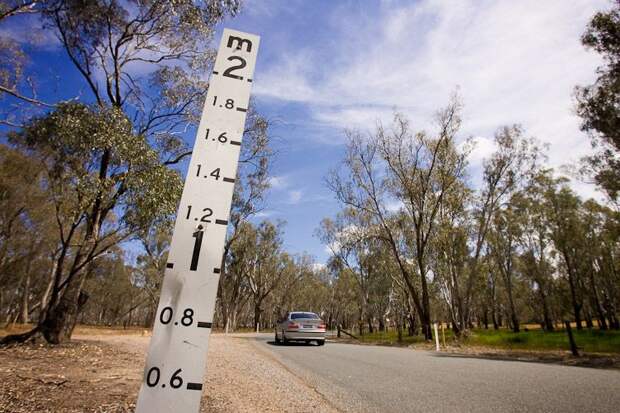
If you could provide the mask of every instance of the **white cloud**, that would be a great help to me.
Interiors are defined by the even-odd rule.
[[[0,37],[9,38],[16,42],[34,47],[39,49],[51,51],[57,49],[61,44],[60,40],[55,36],[52,30],[44,30],[43,23],[38,14],[23,14],[7,18],[0,30]]]
[[[288,178],[284,176],[273,176],[269,178],[269,184],[272,189],[282,189],[287,187],[288,185]]]
[[[484,159],[488,158],[497,148],[494,139],[491,137],[475,136],[477,137],[473,137],[471,142],[473,145],[469,156],[469,160],[472,164],[476,165],[480,165]]]
[[[573,90],[575,85],[591,83],[595,77],[595,69],[601,62],[600,57],[584,49],[579,39],[590,17],[598,10],[608,8],[610,4],[607,0],[550,0],[542,2],[535,0],[510,1],[478,0],[461,1],[424,0],[409,4],[386,3],[377,15],[351,15],[351,7],[335,7],[330,19],[334,27],[333,42],[289,50],[263,72],[255,92],[264,97],[307,104],[315,122],[340,128],[353,127],[373,129],[378,120],[390,122],[393,107],[410,117],[414,128],[428,128],[433,113],[445,103],[457,86],[465,104],[462,136],[475,136],[478,143],[471,161],[478,164],[492,149],[490,142],[496,127],[519,122],[525,127],[526,133],[550,144],[550,162],[553,167],[577,159],[590,151],[588,138],[578,130],[579,120],[573,112]]]
[[[390,200],[386,203],[385,208],[388,212],[396,212],[403,208],[404,206],[403,202],[401,200],[395,199],[391,199],[393,200]]]
[[[298,204],[300,201],[302,197],[302,191],[300,190],[293,190],[288,192],[288,202],[291,204]]]
[[[313,271],[315,272],[319,272],[325,269],[326,267],[327,266],[323,263],[316,262],[312,264]]]
[[[277,211],[271,210],[264,210],[257,212],[254,216],[254,217],[262,219],[271,217],[275,215],[277,215]]]

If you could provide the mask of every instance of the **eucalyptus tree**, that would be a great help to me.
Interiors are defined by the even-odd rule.
[[[463,329],[465,305],[464,300],[464,284],[467,279],[466,274],[470,250],[468,245],[472,215],[470,210],[473,199],[473,191],[465,185],[461,185],[445,198],[445,202],[439,210],[437,228],[437,235],[433,242],[431,250],[432,254],[432,269],[439,294],[444,301],[451,326],[456,335],[460,335]]]
[[[377,283],[376,278],[387,275],[379,272],[377,266],[376,246],[377,240],[371,234],[369,216],[362,211],[349,208],[338,214],[335,221],[328,219],[323,220],[317,234],[321,240],[330,251],[332,255],[328,264],[332,271],[338,273],[346,272],[356,283],[359,328],[362,335],[364,330],[363,323],[367,324],[369,333],[373,333],[374,328],[373,321],[374,315],[371,309],[371,296],[374,292],[373,290]]]
[[[344,173],[332,172],[328,183],[339,201],[347,206],[365,213],[372,217],[373,223],[378,230],[376,236],[385,243],[397,265],[399,274],[413,301],[426,339],[432,339],[430,298],[428,284],[429,270],[429,245],[435,235],[437,216],[447,194],[454,189],[465,176],[466,155],[458,150],[455,141],[461,121],[459,114],[460,105],[455,98],[447,107],[436,114],[437,130],[435,136],[422,131],[414,134],[404,116],[396,115],[392,129],[379,127],[374,135],[366,137],[359,133],[349,132],[347,150],[343,164],[345,168]],[[395,200],[403,206],[398,213],[388,211],[388,202]]]
[[[558,252],[561,258],[561,268],[569,287],[570,301],[575,322],[578,329],[582,329],[584,301],[583,276],[584,263],[582,257],[586,249],[584,228],[579,216],[579,212],[582,203],[578,196],[566,186],[566,179],[553,179],[547,183],[545,197],[549,215],[550,229],[554,247]]]
[[[269,186],[269,175],[274,157],[274,153],[270,145],[268,130],[269,125],[267,121],[254,112],[248,114],[248,119],[241,151],[239,166],[233,194],[229,224],[229,229],[225,243],[220,268],[221,273],[218,291],[218,302],[224,306],[231,306],[235,309],[232,314],[236,314],[239,307],[231,297],[223,297],[222,293],[237,296],[244,285],[243,273],[238,266],[246,265],[239,260],[239,248],[235,253],[236,243],[242,241],[244,234],[253,227],[247,222],[262,210],[265,193]],[[230,320],[230,314],[226,307],[221,307],[225,315],[224,321],[227,326]],[[234,263],[237,267],[229,270],[229,266]]]
[[[483,174],[481,187],[475,191],[462,180],[447,193],[438,214],[438,234],[432,247],[435,270],[440,292],[446,303],[453,330],[458,334],[466,331],[472,323],[472,318],[479,309],[484,319],[490,309],[496,326],[497,297],[496,274],[490,268],[487,254],[490,250],[488,243],[489,234],[494,220],[502,209],[509,203],[510,197],[526,185],[543,155],[540,147],[535,140],[526,138],[521,127],[517,125],[498,128],[494,136],[495,151],[483,161]],[[465,147],[465,156],[470,148]]]
[[[317,269],[313,258],[307,254],[300,254],[292,255],[284,252],[281,259],[284,261],[285,266],[278,286],[267,299],[271,304],[271,315],[274,321],[283,316],[288,311],[314,311],[321,316],[328,306],[328,293],[326,288],[326,284],[330,280],[326,280],[322,270]]]
[[[273,293],[273,291],[282,284],[287,265],[288,257],[285,256],[282,250],[282,229],[283,223],[274,224],[268,221],[264,221],[259,224],[257,228],[248,235],[252,238],[251,242],[253,247],[248,255],[248,269],[246,275],[253,302],[254,312],[254,321],[253,326],[259,329],[262,314],[264,310],[263,305],[266,298]]]
[[[53,344],[69,339],[79,311],[85,303],[86,295],[81,291],[88,271],[96,259],[124,240],[130,239],[157,220],[165,219],[175,212],[181,188],[181,181],[178,173],[161,164],[158,152],[149,145],[143,136],[134,134],[131,122],[116,108],[93,108],[74,103],[62,105],[49,115],[34,120],[24,129],[11,135],[11,140],[40,165],[43,170],[45,187],[52,210],[59,251],[55,259],[53,285],[49,301],[36,327],[26,334],[6,337],[5,342],[27,339],[39,334]]]
[[[344,329],[348,329],[352,327],[356,318],[359,314],[357,305],[359,294],[357,294],[357,281],[348,269],[344,268],[333,269],[328,267],[332,275],[331,281],[329,285],[329,293],[327,301],[327,311],[328,317],[327,321],[331,329],[335,329],[339,326]]]
[[[71,63],[83,80],[92,100],[99,106],[111,106],[123,112],[132,122],[134,133],[144,136],[152,147],[159,151],[162,163],[174,166],[192,154],[180,135],[198,122],[209,84],[206,77],[213,65],[216,51],[212,48],[215,26],[227,16],[236,16],[241,6],[238,0],[210,0],[197,2],[192,0],[132,0],[124,2],[113,0],[98,0],[85,3],[72,0],[49,0],[35,3],[46,26],[57,36]],[[227,254],[239,223],[259,210],[263,193],[267,186],[267,175],[271,157],[267,132],[268,122],[251,107],[247,118],[240,161],[240,173],[236,183],[230,222],[234,230],[225,247]]]
[[[618,257],[620,250],[620,216],[618,212],[599,204],[593,200],[588,200],[583,204],[582,213],[582,218],[585,228],[585,239],[588,246],[582,259],[588,264],[584,276],[591,308],[595,311],[601,329],[613,328],[618,329],[618,306],[620,278],[617,270],[618,266]]]
[[[572,310],[578,328],[582,328],[582,320],[590,328],[594,327],[593,318],[597,319],[602,330],[611,326],[616,328],[618,324],[618,253],[619,247],[618,212],[591,200],[583,202],[562,180],[557,180],[546,193],[550,212],[552,237],[555,247],[561,258],[561,262],[569,289]]]
[[[24,323],[29,323],[32,314],[39,311],[47,296],[50,283],[49,268],[57,246],[54,238],[50,232],[53,224],[51,217],[52,210],[46,200],[46,191],[41,187],[42,169],[36,162],[18,151],[5,145],[0,145],[0,286],[0,317],[8,322],[19,319]]]
[[[481,271],[488,233],[495,215],[508,201],[511,195],[526,185],[533,173],[538,170],[540,161],[544,156],[543,149],[536,140],[526,138],[522,127],[518,125],[499,127],[494,136],[495,150],[488,158],[483,161],[483,183],[477,193],[472,210],[471,226],[468,244],[472,245],[467,265],[466,278],[462,284],[464,288],[462,293],[463,311],[459,318],[460,330],[466,329],[471,323],[474,303],[479,298],[475,296],[476,286],[480,286],[485,271]]]
[[[224,327],[227,332],[236,328],[240,312],[249,300],[251,296],[247,279],[246,274],[249,270],[249,259],[254,248],[251,235],[254,231],[254,226],[249,222],[242,221],[236,226],[234,234],[234,243],[229,240],[228,252],[224,254],[226,272],[221,276],[218,291],[217,308]]]
[[[617,200],[620,192],[620,108],[618,104],[620,97],[620,3],[616,0],[613,7],[609,10],[596,13],[589,23],[581,39],[584,46],[597,52],[602,56],[604,64],[596,70],[597,78],[593,85],[576,88],[577,105],[576,109],[582,120],[581,128],[590,134],[592,144],[596,151],[593,155],[589,156],[584,159],[586,167],[594,176],[594,181],[605,190],[612,200]]]
[[[489,237],[489,249],[491,262],[493,263],[493,269],[499,272],[503,281],[508,303],[509,316],[510,322],[513,332],[520,332],[520,323],[517,306],[515,289],[516,289],[517,266],[519,241],[522,235],[522,227],[518,218],[519,212],[514,209],[514,197],[509,202],[507,207],[497,211],[494,216]]]
[[[543,328],[547,331],[554,331],[551,297],[555,294],[553,274],[555,270],[551,255],[552,251],[552,235],[550,231],[549,213],[545,199],[545,192],[549,182],[553,179],[551,170],[540,170],[529,182],[522,196],[518,198],[521,223],[522,227],[522,233],[519,241],[522,249],[521,260],[525,276],[529,278],[533,284],[532,288],[540,301],[540,310]]]
[[[163,219],[153,223],[138,233],[138,238],[145,252],[137,256],[136,261],[136,283],[144,292],[144,304],[147,310],[143,324],[146,328],[151,326],[156,312],[165,269],[167,261],[173,227],[172,219],[167,219]]]
[[[90,296],[78,316],[79,323],[94,324],[111,326],[120,324],[129,325],[136,321],[137,310],[144,300],[144,290],[135,282],[133,269],[125,263],[123,251],[120,247],[114,247],[96,260],[96,265],[89,266],[82,290]]]
[[[226,255],[227,263],[227,270],[226,277],[221,279],[219,288],[218,301],[218,307],[226,329],[235,329],[242,309],[249,303],[253,312],[253,323],[248,323],[255,328],[260,324],[262,315],[265,309],[264,304],[277,288],[285,287],[289,273],[295,272],[292,268],[293,260],[282,248],[282,223],[274,224],[268,221],[263,221],[257,226],[243,220],[235,234],[235,242],[231,244],[230,252]]]

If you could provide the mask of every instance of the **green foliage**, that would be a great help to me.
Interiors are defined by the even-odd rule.
[[[516,333],[505,330],[483,330],[479,329],[474,331],[464,344],[471,345],[484,346],[502,348],[525,350],[570,350],[567,333],[563,330],[559,330],[552,332],[546,332],[542,330],[533,330]],[[581,331],[573,330],[574,337],[578,347],[582,348],[586,352],[611,353],[620,353],[620,332],[616,331],[582,330]]]
[[[10,135],[11,141],[22,147],[47,166],[49,188],[57,199],[64,198],[68,210],[75,213],[89,214],[95,203],[99,201],[105,210],[114,211],[121,216],[121,221],[129,228],[143,228],[151,222],[161,220],[175,213],[183,182],[178,173],[161,164],[158,154],[147,142],[144,136],[134,135],[131,123],[118,108],[95,108],[76,103],[69,103],[61,105],[49,115],[35,119],[21,131]]]
[[[565,330],[559,330],[552,332],[547,332],[540,330],[523,331],[516,333],[506,329],[494,330],[474,329],[468,338],[459,338],[459,345],[521,350],[540,351],[550,350],[569,351],[568,337]],[[620,331],[584,330],[580,331],[572,330],[577,344],[586,353],[620,353]],[[359,337],[361,342],[371,344],[394,345],[408,345],[423,342],[423,337],[403,335],[403,341],[399,344],[397,332],[392,329],[390,331],[367,334]],[[455,337],[452,330],[446,329],[444,333],[448,345],[454,344]],[[441,346],[442,342],[441,330],[439,331]]]
[[[620,2],[615,1],[615,7],[610,11],[597,13],[592,19],[582,37],[583,45],[601,54],[606,64],[597,70],[598,77],[594,84],[586,87],[580,87],[576,88],[577,102],[577,111],[583,120],[582,125],[583,130],[591,133],[593,146],[599,150],[596,154],[585,158],[589,170],[594,176],[597,183],[604,188],[612,199],[617,199],[620,189],[620,108],[618,104],[620,100]]]

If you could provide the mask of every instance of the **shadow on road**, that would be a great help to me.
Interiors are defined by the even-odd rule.
[[[488,353],[469,354],[465,353],[432,353],[432,357],[445,358],[451,358],[474,359],[534,363],[553,364],[568,366],[615,369],[620,369],[620,359],[616,357],[609,357],[600,355],[588,355],[577,358],[572,356],[558,353],[554,354],[540,354],[522,353],[518,352],[514,354]]]
[[[295,346],[302,347],[309,347],[307,346],[314,347],[318,347],[318,345],[312,342],[311,343],[301,342],[294,342],[290,341],[286,343],[276,343],[275,341],[271,340],[266,342],[268,343],[266,344],[273,346],[280,346],[297,347]]]

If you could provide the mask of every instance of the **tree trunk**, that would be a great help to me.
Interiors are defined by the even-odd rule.
[[[415,313],[411,314],[411,312],[408,317],[408,335],[410,336],[414,336],[418,334],[417,318]]]
[[[582,304],[578,302],[576,288],[575,284],[576,280],[575,272],[571,265],[571,262],[566,251],[563,251],[563,255],[565,259],[566,264],[572,304],[576,326],[578,330],[583,329],[582,325],[581,312]]]
[[[30,275],[30,259],[27,267],[23,290],[22,291],[21,317],[21,323],[25,324],[29,323],[29,307],[30,285],[31,278]]]
[[[374,327],[372,322],[372,318],[370,317],[368,317],[367,320],[368,329],[369,333],[370,334],[374,333]]]
[[[593,321],[592,314],[589,308],[590,307],[586,307],[585,315],[586,327],[589,329],[593,329],[594,325],[593,326]]]
[[[554,326],[550,314],[548,299],[539,283],[539,290],[541,298],[543,313],[543,326],[546,331],[554,331]]]
[[[431,318],[429,313],[425,311],[424,314],[420,313],[420,320],[422,327],[422,331],[424,335],[425,340],[430,341],[434,340],[433,339],[432,328]]]
[[[432,341],[433,339],[431,317],[430,300],[428,291],[428,287],[426,277],[426,272],[423,266],[420,269],[421,276],[422,294],[422,308],[420,312],[422,326],[425,338],[425,340]]]
[[[488,308],[485,306],[483,309],[483,320],[484,329],[487,330],[488,330],[489,326],[488,313]]]
[[[518,333],[520,330],[520,326],[518,316],[517,316],[515,307],[512,295],[513,294],[509,293],[509,301],[511,316],[511,320],[512,328],[513,332]]]
[[[69,340],[74,329],[80,312],[88,299],[88,295],[82,292],[83,285],[90,267],[86,260],[93,259],[88,257],[88,252],[94,250],[102,223],[104,219],[102,208],[102,194],[98,193],[91,211],[90,220],[87,225],[82,245],[78,250],[74,259],[68,275],[67,284],[63,292],[53,291],[52,303],[37,327],[39,331],[49,343],[56,344]],[[102,155],[99,167],[99,177],[102,181],[107,175],[111,154],[111,150],[105,150]],[[55,290],[59,288],[60,276],[57,271]],[[61,255],[65,255],[69,242],[67,237],[67,244]],[[59,264],[61,271],[63,266]],[[88,268],[83,268],[84,264]]]
[[[52,307],[46,312],[45,317],[39,325],[40,331],[49,343],[56,344],[69,340],[77,321],[77,316],[79,311],[86,302],[87,296],[83,296],[81,293],[82,282],[78,283],[76,282],[68,286],[66,291],[60,299],[58,304]]]
[[[261,303],[259,302],[254,305],[254,322],[253,326],[256,328],[257,332],[258,332],[262,309],[261,311]]]
[[[606,321],[605,313],[604,313],[598,294],[597,287],[595,282],[594,271],[590,268],[590,281],[591,297],[592,305],[597,312],[599,327],[602,330],[607,330],[608,328]]]
[[[50,272],[49,281],[45,291],[41,299],[41,303],[39,319],[42,319],[44,312],[47,307],[49,303],[50,294],[54,285],[55,278],[58,261],[53,256],[52,258],[53,264]]]

